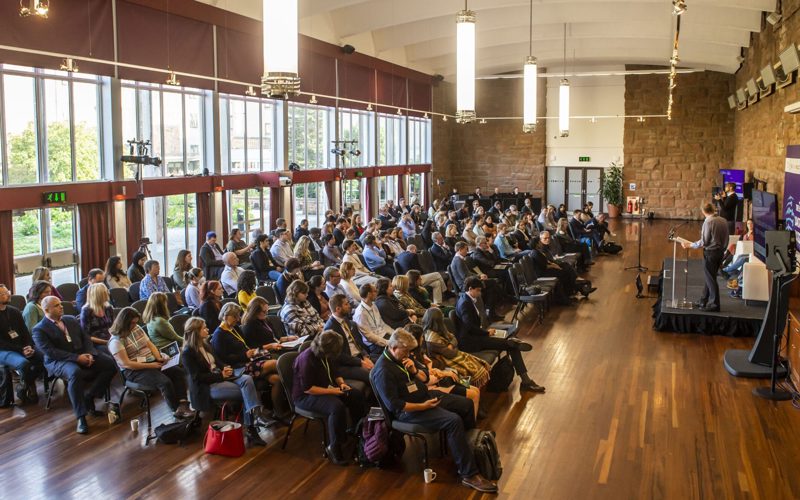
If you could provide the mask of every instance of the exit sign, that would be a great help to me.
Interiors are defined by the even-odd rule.
[[[54,192],[46,192],[42,193],[42,200],[43,204],[63,204],[67,202],[66,191],[58,191]]]
[[[364,174],[363,171],[356,171],[354,175],[358,178],[363,177]]]
[[[591,160],[592,159],[588,156],[580,156],[579,158],[579,162],[590,162]]]

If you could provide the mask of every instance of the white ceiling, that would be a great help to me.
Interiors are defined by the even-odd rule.
[[[567,29],[566,49],[568,69],[582,69],[629,64],[667,65],[671,52],[675,21],[671,0],[533,0],[533,52],[542,66],[554,69],[562,67],[565,22]],[[465,6],[461,0],[299,0],[301,33],[339,45],[350,44],[361,52],[432,74],[439,73],[450,79],[456,72],[455,13]],[[762,11],[772,12],[777,0],[686,0],[688,11],[682,16],[679,53],[682,67],[713,70],[732,73],[738,69],[737,57],[742,47],[748,47],[751,32],[760,32]],[[471,0],[468,7],[477,13],[477,74],[483,76],[521,70],[529,45],[529,0]],[[197,0],[256,19],[261,19],[261,0]]]

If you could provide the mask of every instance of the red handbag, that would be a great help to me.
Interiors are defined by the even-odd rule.
[[[238,414],[235,421],[218,420],[210,422],[203,442],[205,453],[233,457],[239,457],[245,454],[245,447],[243,427],[239,420]]]

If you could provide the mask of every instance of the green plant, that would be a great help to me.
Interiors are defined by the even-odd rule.
[[[604,170],[602,182],[603,182],[602,190],[602,194],[607,203],[619,206],[623,205],[623,174],[622,167],[615,162],[612,162],[608,168]]]

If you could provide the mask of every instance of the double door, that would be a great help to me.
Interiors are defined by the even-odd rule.
[[[77,225],[76,208],[71,206],[15,211],[13,215],[13,243],[15,263],[15,285],[18,294],[26,294],[31,285],[31,274],[35,268],[41,266],[48,267],[51,272],[51,280],[54,286],[64,283],[77,283],[78,276],[77,253]]]
[[[547,195],[548,203],[557,206],[563,203],[569,212],[578,209],[582,209],[587,202],[593,202],[595,214],[603,210],[602,185],[602,168],[554,167],[549,167],[547,171],[548,179],[547,186],[548,190]]]

